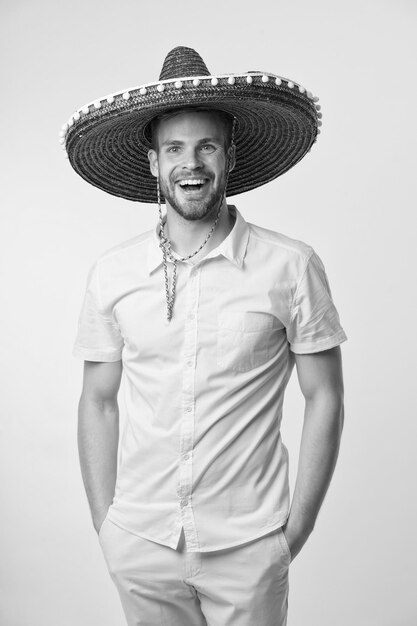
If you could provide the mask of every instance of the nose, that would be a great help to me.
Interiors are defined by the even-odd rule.
[[[190,147],[184,154],[183,169],[195,170],[201,167],[202,165],[201,159],[198,150]]]

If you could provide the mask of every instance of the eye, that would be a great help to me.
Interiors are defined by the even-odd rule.
[[[175,153],[174,154],[178,152],[179,151],[179,147],[177,146],[172,146],[167,149],[167,152],[171,153]]]
[[[201,146],[201,151],[208,153],[211,153],[215,151],[215,146],[211,144],[205,144]]]

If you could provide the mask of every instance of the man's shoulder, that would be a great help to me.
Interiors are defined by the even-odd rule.
[[[146,256],[147,246],[154,233],[154,229],[144,232],[115,245],[105,251],[97,258],[96,263],[102,265],[110,265],[113,263],[117,264],[119,262],[132,256],[136,258],[144,253]]]
[[[308,244],[303,241],[287,236],[282,233],[261,227],[252,223],[248,223],[250,231],[250,237],[254,244],[268,246],[273,250],[285,252],[293,256],[303,259],[308,259],[313,252],[313,248]]]

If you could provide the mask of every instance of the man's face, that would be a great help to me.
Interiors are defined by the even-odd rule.
[[[215,113],[199,111],[179,113],[159,121],[155,139],[155,149],[149,151],[148,155],[152,174],[159,177],[161,190],[167,202],[179,215],[188,220],[199,220],[210,216],[218,207],[224,193],[226,181],[227,155],[225,147],[225,129],[221,121]]]

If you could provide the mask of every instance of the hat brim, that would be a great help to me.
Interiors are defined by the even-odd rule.
[[[320,123],[312,96],[290,81],[269,75],[266,82],[263,74],[246,74],[233,77],[233,83],[226,77],[215,78],[206,76],[196,81],[195,77],[157,83],[132,89],[86,107],[73,116],[66,132],[66,149],[71,164],[77,173],[93,185],[113,195],[134,201],[149,203],[157,202],[156,181],[150,171],[147,153],[151,146],[145,130],[152,119],[169,110],[191,106],[225,111],[236,118],[235,136],[236,152],[236,164],[229,177],[226,195],[231,196],[251,190],[277,178],[298,163],[308,152],[316,140]]]

